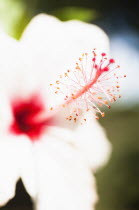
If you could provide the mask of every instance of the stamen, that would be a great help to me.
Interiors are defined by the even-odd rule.
[[[103,118],[105,115],[105,113],[101,111],[98,107],[103,105],[110,108],[109,103],[118,100],[116,99],[122,96],[116,93],[119,92],[120,87],[119,83],[119,79],[126,77],[126,75],[121,76],[113,72],[118,70],[120,66],[115,64],[115,60],[113,58],[109,59],[106,57],[106,53],[102,52],[100,56],[98,56],[95,49],[92,52],[92,56],[88,55],[87,53],[83,53],[81,57],[79,57],[78,61],[75,66],[74,70],[67,70],[65,74],[60,76],[60,80],[56,81],[56,87],[55,94],[60,88],[62,94],[64,94],[63,101],[66,101],[61,105],[64,107],[71,105],[73,111],[71,116],[67,117],[67,120],[72,120],[76,122],[80,116],[79,112],[80,113],[87,111],[95,110],[95,114],[94,114],[97,120],[99,118],[96,114],[100,113]]]

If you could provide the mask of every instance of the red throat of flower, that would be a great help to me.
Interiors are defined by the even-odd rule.
[[[39,139],[42,134],[43,134],[47,127],[53,124],[53,119],[51,118],[45,120],[41,118],[46,111],[43,103],[42,102],[41,97],[38,95],[32,95],[31,97],[26,99],[22,99],[19,97],[15,98],[12,102],[11,104],[13,116],[13,120],[11,125],[10,127],[10,131],[14,134],[19,135],[23,134],[27,135],[30,139],[32,141],[40,140]]]

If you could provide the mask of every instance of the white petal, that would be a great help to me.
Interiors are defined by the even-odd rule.
[[[89,50],[94,48],[98,48],[98,50],[100,50],[108,52],[109,48],[109,41],[107,35],[97,26],[92,24],[88,24],[80,21],[72,21],[62,22],[60,21],[56,18],[52,16],[44,14],[41,14],[34,17],[25,30],[22,36],[21,41],[23,43],[29,44],[29,46],[34,48],[34,49],[38,48],[39,51],[45,50],[43,51],[47,53],[46,57],[49,53],[52,53],[58,52],[65,51],[66,55],[67,53],[74,54],[74,48],[78,47],[79,49],[78,53],[82,53],[81,50]],[[66,52],[65,50],[67,46],[69,47]],[[56,47],[60,45],[60,48]],[[59,58],[59,54],[55,54],[58,56]],[[61,44],[66,44],[66,47],[65,45]],[[78,55],[76,54],[76,56],[80,56]]]
[[[22,64],[21,58],[20,43],[7,35],[2,31],[0,31],[0,71],[0,88],[2,93],[4,90],[5,94],[11,95],[9,94],[14,92],[12,91],[16,88],[14,87],[18,88],[20,84],[20,71]]]
[[[92,168],[94,173],[98,168],[99,168],[105,165],[108,161],[109,160],[112,149],[111,144],[108,139],[106,135],[105,131],[96,119],[95,120],[94,116],[91,117],[86,119],[89,119],[84,123],[82,125],[77,123],[77,125],[74,123],[69,124],[69,126],[65,125],[65,128],[55,127],[50,129],[48,134],[53,138],[57,138],[58,137],[61,141],[71,145],[76,148],[88,166],[88,167]],[[67,129],[66,127],[70,128],[71,129]]]
[[[26,138],[22,137],[16,138],[18,137],[10,136],[10,135],[6,137],[3,135],[0,136],[0,188],[0,206],[6,204],[9,200],[13,198],[15,194],[16,183],[20,177],[22,180],[25,186],[28,193],[33,197],[35,197],[36,193],[35,182],[37,181],[34,179],[35,173],[33,166],[34,168],[34,159],[32,155],[30,143]]]
[[[36,162],[36,158],[34,152],[34,146],[32,142],[29,139],[22,137],[21,138],[17,140],[20,141],[20,147],[22,151],[21,152],[21,160],[19,168],[20,168],[20,176],[26,189],[30,196],[34,199],[36,197],[37,193],[37,186],[36,188],[37,180],[37,175]]]
[[[92,205],[93,208],[97,200],[96,188],[95,183],[94,177],[92,176],[91,171],[86,164],[75,147],[62,141],[59,137],[60,133],[57,133],[57,137],[51,137],[48,133],[45,140],[37,144],[36,143],[36,148],[35,152],[36,156],[36,160],[38,165],[38,194],[37,201],[36,205],[38,210],[56,210],[54,209],[61,210],[84,210],[84,209],[88,210],[92,210]],[[68,138],[68,136],[63,136],[63,138]]]
[[[104,130],[101,126],[97,121],[97,120],[92,118],[91,120],[87,120],[83,125],[77,127],[77,129],[75,129],[75,144],[85,158],[88,162],[91,168],[92,166],[93,171],[95,171],[100,167],[106,164],[109,159],[111,153],[112,147],[111,149],[111,145],[106,135]]]
[[[49,101],[56,103],[60,102],[55,100],[55,94],[49,93],[49,84],[54,82],[58,79],[60,74],[75,65],[75,63],[79,56],[85,51],[89,51],[94,48],[98,48],[98,50],[107,52],[109,47],[108,39],[105,33],[98,27],[91,24],[87,24],[79,21],[62,22],[55,18],[51,16],[45,15],[38,15],[33,19],[23,34],[21,41],[22,49],[24,52],[24,64],[22,67],[28,75],[28,81],[26,85],[34,88],[36,86],[46,90]]]
[[[14,197],[15,193],[15,191],[16,183],[19,178],[19,169],[18,165],[20,161],[20,155],[19,151],[18,144],[15,140],[16,139],[8,139],[3,136],[0,136],[0,205],[4,205],[7,202],[12,198]]]

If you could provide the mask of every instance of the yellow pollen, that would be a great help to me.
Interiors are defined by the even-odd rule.
[[[99,95],[98,99],[102,99],[101,95],[100,97]]]
[[[76,99],[76,96],[74,94],[70,94],[72,95],[72,99]]]
[[[80,70],[80,68],[77,64],[76,69]]]
[[[100,114],[102,115],[100,116],[105,117],[105,113],[104,112]]]
[[[104,104],[108,104],[108,101],[104,101]]]

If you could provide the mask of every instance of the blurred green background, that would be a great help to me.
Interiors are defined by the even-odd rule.
[[[138,127],[139,123],[139,106],[137,101],[133,105],[124,109],[124,106],[115,107],[107,113],[105,118],[99,120],[106,130],[108,136],[113,146],[113,151],[109,163],[96,174],[100,199],[95,210],[139,210],[139,131]],[[19,39],[25,27],[32,17],[39,13],[43,12],[51,14],[56,16],[62,20],[79,19],[88,22],[97,24],[105,29],[108,34],[116,33],[114,31],[118,31],[121,24],[129,27],[135,30],[138,35],[139,23],[139,1],[137,0],[95,0],[58,0],[0,0],[0,23],[8,34],[17,39]],[[1,209],[6,210],[11,209],[15,210],[20,209],[27,210],[32,209],[32,204],[28,195],[26,193],[20,180],[17,186],[17,190],[16,197]]]

